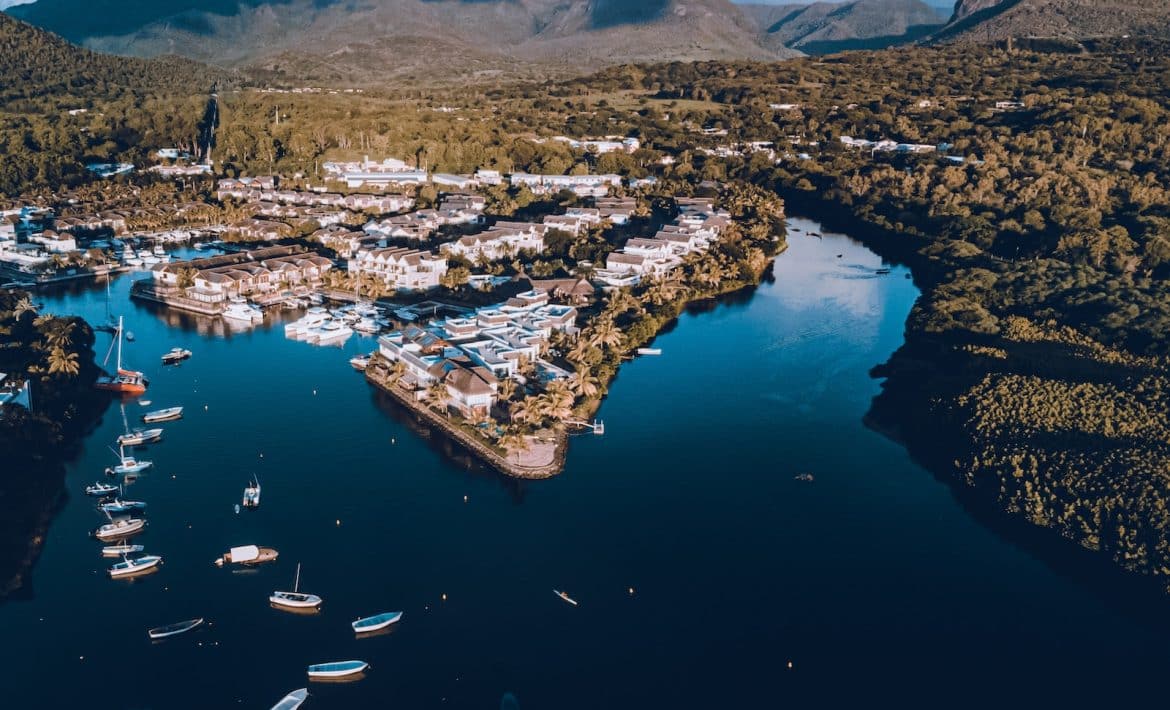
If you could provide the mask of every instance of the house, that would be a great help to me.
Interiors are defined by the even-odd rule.
[[[363,248],[367,249],[377,247],[378,237],[370,235],[363,231],[356,231],[338,226],[333,226],[316,231],[310,237],[319,241],[323,245],[333,250],[339,257],[347,259],[351,257]]]
[[[499,185],[503,183],[503,178],[500,172],[496,170],[479,169],[474,175],[475,179],[482,185]]]
[[[400,247],[362,250],[348,261],[349,273],[357,275],[371,275],[382,281],[389,287],[399,290],[427,290],[439,287],[441,278],[448,270],[447,259],[429,252]]]
[[[475,416],[489,416],[496,402],[499,380],[491,371],[484,367],[476,365],[469,366],[458,362],[456,366],[448,371],[442,381],[446,387],[449,398],[448,405],[453,407],[465,418],[471,418]]]
[[[544,248],[544,240],[548,227],[542,224],[507,222],[502,221],[483,232],[462,237],[456,241],[445,244],[440,248],[443,253],[460,256],[472,261],[481,260],[493,261],[513,256],[522,251],[542,252]]]
[[[580,278],[555,279],[539,280],[530,278],[529,280],[534,289],[541,289],[546,291],[553,299],[577,305],[586,305],[592,302],[596,295],[596,289],[592,283],[586,279]]]

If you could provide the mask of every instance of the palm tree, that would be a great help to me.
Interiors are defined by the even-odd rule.
[[[448,401],[449,395],[446,385],[441,381],[436,381],[428,387],[426,396],[431,408],[439,410],[448,409],[446,405]]]
[[[27,313],[31,313],[36,314],[37,310],[36,307],[28,295],[24,295],[14,306],[13,315],[14,319],[19,320]]]
[[[196,269],[189,267],[184,267],[178,271],[176,285],[181,289],[187,289],[193,287],[195,284],[195,279],[198,273]]]
[[[641,302],[626,289],[620,289],[612,292],[606,300],[604,311],[609,317],[616,317],[627,312],[632,311],[640,312],[642,308]]]
[[[573,391],[579,396],[587,398],[595,396],[600,391],[600,382],[598,378],[593,375],[587,370],[576,370],[569,380],[569,384]]]
[[[624,337],[611,318],[603,316],[596,321],[592,329],[589,339],[589,343],[596,347],[615,349],[619,347],[623,343]]]
[[[506,401],[511,400],[518,388],[516,381],[510,378],[505,378],[499,382],[497,389],[497,393],[500,399]]]
[[[73,331],[75,326],[74,322],[67,320],[54,320],[45,335],[46,341],[51,347],[67,350],[72,343],[72,339]]]
[[[575,364],[579,364],[585,361],[593,347],[585,338],[578,338],[574,345],[566,355],[567,359]]]
[[[517,402],[513,402],[509,407],[509,413],[512,423],[531,424],[537,423],[542,419],[541,406],[541,402],[538,397],[527,396]]]
[[[388,380],[392,384],[397,384],[405,374],[406,370],[406,366],[400,361],[395,361],[389,370]]]
[[[54,347],[50,352],[48,358],[48,370],[49,374],[62,374],[72,376],[78,375],[80,368],[77,354],[72,352],[67,352],[63,349],[59,347]]]
[[[515,430],[509,430],[497,440],[497,444],[506,451],[509,456],[514,452],[518,461],[522,452],[528,450],[530,445],[528,437]]]

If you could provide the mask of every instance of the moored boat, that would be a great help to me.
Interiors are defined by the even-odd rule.
[[[563,591],[559,591],[554,589],[554,594],[566,602],[574,606],[578,606],[578,602],[570,597],[567,593]]]
[[[657,356],[662,354],[662,350],[659,348],[647,348],[643,347],[636,350],[637,354],[647,356]]]
[[[242,506],[246,508],[258,508],[260,504],[261,488],[257,478],[254,476],[253,480],[244,490],[242,501]]]
[[[363,661],[351,660],[310,665],[307,669],[309,678],[323,679],[348,677],[362,673],[369,668],[369,664]]]
[[[95,497],[106,497],[114,494],[119,491],[119,487],[113,485],[98,482],[86,487],[85,491],[87,495]]]
[[[164,365],[175,364],[191,357],[193,353],[189,350],[177,347],[164,354],[161,359]]]
[[[140,501],[123,501],[118,498],[113,501],[101,504],[99,507],[102,511],[108,514],[120,514],[127,513],[138,510],[145,510],[147,503]]]
[[[322,598],[314,594],[304,593],[299,593],[299,578],[301,566],[298,562],[294,585],[294,591],[290,592],[284,591],[274,591],[269,600],[274,607],[297,610],[318,609],[322,603]]]
[[[106,546],[102,548],[101,553],[103,557],[120,557],[132,554],[140,553],[144,551],[144,546],[136,544],[120,544],[118,545]]]
[[[149,638],[156,640],[170,637],[188,632],[204,624],[204,618],[196,618],[170,624],[154,628],[148,630],[148,634]]]
[[[308,696],[308,691],[304,687],[290,692],[283,697],[278,703],[273,706],[271,710],[296,710],[304,703]]]
[[[119,436],[116,442],[121,446],[140,446],[146,444],[155,442],[161,439],[164,430],[160,428],[154,428],[152,429],[135,429]]]
[[[119,474],[138,473],[149,468],[154,464],[150,461],[140,461],[132,457],[126,456],[124,452],[124,447],[120,445],[118,453],[120,461],[116,466],[107,469],[107,474]]]
[[[179,406],[153,411],[142,415],[143,422],[148,423],[155,423],[176,420],[181,418],[183,414],[183,407]]]
[[[251,323],[263,320],[263,312],[255,306],[239,298],[231,299],[229,304],[222,314],[224,319],[247,323]]]
[[[371,356],[367,354],[363,354],[351,358],[349,362],[354,369],[360,371],[366,370],[371,360]]]
[[[397,622],[403,617],[403,612],[389,612],[358,619],[351,623],[354,632],[359,634],[372,632],[384,629]]]
[[[116,369],[114,374],[99,376],[94,385],[96,388],[121,394],[138,395],[145,393],[148,383],[143,373],[123,368],[122,361],[122,344],[124,332],[123,318],[119,317],[118,324],[111,347],[117,348]],[[110,352],[107,352],[106,361],[108,361]]]
[[[254,565],[275,560],[279,554],[276,549],[252,545],[247,545],[232,548],[214,562],[218,567],[227,564],[235,564]]]
[[[115,564],[109,568],[108,573],[111,578],[116,578],[130,576],[142,573],[159,565],[162,561],[162,557],[155,555],[147,555],[142,557],[134,559],[125,559],[121,562]]]
[[[100,540],[108,540],[128,537],[136,534],[142,531],[146,524],[145,519],[131,517],[113,521],[101,526],[95,531],[94,536]]]

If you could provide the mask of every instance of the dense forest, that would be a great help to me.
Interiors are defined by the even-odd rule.
[[[907,324],[907,344],[875,373],[888,378],[872,416],[942,474],[990,497],[999,506],[1166,583],[1170,570],[1170,434],[1165,425],[1170,404],[1170,192],[1170,45],[1155,40],[1103,40],[1075,46],[920,48],[842,54],[776,63],[683,63],[619,67],[573,81],[435,90],[291,93],[261,92],[241,80],[224,93],[216,163],[225,175],[279,173],[314,180],[324,159],[396,156],[437,171],[615,172],[626,176],[658,176],[658,194],[691,194],[715,184],[780,194],[793,213],[805,213],[846,228],[887,255],[908,262],[923,293]],[[0,147],[13,157],[0,170],[0,192],[12,193],[81,178],[75,165],[88,158],[143,160],[150,149],[191,140],[208,80],[171,91],[86,91],[90,118],[60,115],[70,100],[26,88],[3,112],[25,103],[24,125],[0,130]],[[558,134],[634,136],[643,146],[633,154],[583,154],[549,138]],[[851,147],[841,137],[932,146],[920,153]],[[618,326],[631,326],[629,309],[613,317]],[[152,179],[134,175],[117,181],[140,186]],[[772,150],[748,150],[748,142],[770,142]],[[502,192],[492,198],[496,206],[516,197]]]

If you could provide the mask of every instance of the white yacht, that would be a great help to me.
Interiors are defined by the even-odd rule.
[[[319,344],[340,343],[349,337],[353,334],[354,330],[344,323],[336,320],[332,320],[308,332],[307,337],[309,341]]]
[[[249,323],[263,321],[263,313],[260,309],[240,298],[233,298],[221,316],[226,319]]]
[[[312,307],[307,310],[304,316],[296,321],[285,325],[285,333],[286,337],[304,337],[308,331],[319,327],[328,321],[330,318],[328,311],[322,307]]]

